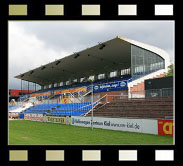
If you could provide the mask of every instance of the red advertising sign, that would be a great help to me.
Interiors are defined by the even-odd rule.
[[[173,127],[174,125],[173,120],[158,120],[158,135],[169,136],[173,137]]]
[[[24,114],[24,119],[27,120],[39,121],[43,121],[43,115],[39,114],[33,114],[35,115],[31,114]]]

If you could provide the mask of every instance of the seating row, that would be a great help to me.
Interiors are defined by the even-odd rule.
[[[45,113],[55,115],[59,114],[60,115],[79,115],[77,116],[83,115],[92,109],[92,105],[91,102],[88,102],[84,103],[75,103],[59,104],[43,104],[31,107],[31,108],[25,110],[24,113],[33,113],[31,114],[37,113],[41,114]],[[93,107],[96,106],[97,102],[95,102],[94,104],[93,102]]]

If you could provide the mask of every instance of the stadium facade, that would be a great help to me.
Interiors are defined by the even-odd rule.
[[[88,88],[90,85],[89,79],[93,80],[93,88],[94,96],[95,100],[96,100],[106,94],[117,95],[132,97],[131,94],[133,93],[133,97],[138,97],[139,95],[132,92],[140,91],[144,91],[144,80],[148,79],[153,78],[163,77],[167,71],[170,63],[169,55],[163,50],[159,48],[146,44],[118,36],[113,39],[96,45],[61,59],[55,61],[19,75],[15,77],[22,80],[35,83],[41,85],[41,90],[29,95],[33,97],[44,98],[52,95],[57,96],[63,96],[67,94],[73,94],[83,92],[81,93],[87,92]],[[141,94],[142,96],[145,94]]]

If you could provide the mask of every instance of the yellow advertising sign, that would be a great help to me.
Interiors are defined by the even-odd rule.
[[[70,103],[69,102],[69,98],[63,98],[62,100],[62,104]]]
[[[70,89],[64,90],[54,91],[54,95],[68,93],[83,92],[84,92],[88,89],[85,87],[80,87],[82,88]],[[35,97],[46,96],[50,96],[51,94],[51,92],[46,92],[42,93],[30,94],[31,97]]]
[[[34,97],[47,96],[49,96],[51,95],[51,92],[46,92],[42,93],[32,94],[29,96]]]
[[[72,89],[64,90],[54,91],[54,95],[60,94],[69,93],[82,92],[86,91],[88,89],[86,87],[82,87],[80,88]]]
[[[47,122],[57,123],[66,124],[65,117],[61,117],[51,116],[47,116]]]

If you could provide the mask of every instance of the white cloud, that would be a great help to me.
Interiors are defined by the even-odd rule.
[[[25,33],[24,29],[23,29],[15,24],[15,23],[11,22],[10,24],[9,22],[9,84],[10,88],[15,88],[15,84],[17,88],[17,83],[19,83],[18,79],[16,79],[13,77],[20,74],[32,69],[48,63],[51,62],[56,59],[59,59],[69,54],[63,50],[58,51],[56,51],[50,48],[47,48],[45,42],[37,38],[35,35],[31,34]]]

